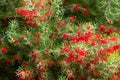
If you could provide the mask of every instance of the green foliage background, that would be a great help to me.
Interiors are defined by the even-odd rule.
[[[52,4],[51,8],[54,10],[54,13],[52,17],[47,21],[40,24],[37,28],[32,28],[34,27],[24,25],[21,21],[23,21],[23,19],[18,16],[16,16],[15,12],[15,8],[20,7],[21,5],[21,0],[0,0],[0,48],[3,46],[8,46],[9,48],[9,54],[5,56],[2,56],[0,53],[0,61],[1,61],[7,57],[8,58],[12,58],[12,56],[18,54],[22,56],[23,60],[28,61],[30,60],[29,55],[30,52],[35,49],[39,50],[42,54],[43,53],[47,50],[49,50],[50,43],[54,43],[52,45],[52,49],[50,49],[50,54],[53,56],[49,59],[52,60],[56,61],[55,62],[64,57],[64,56],[59,57],[55,57],[54,53],[57,54],[59,53],[59,49],[58,46],[60,46],[61,48],[63,41],[61,37],[60,37],[63,32],[67,32],[70,29],[73,33],[77,28],[76,24],[78,25],[81,23],[83,23],[87,20],[91,22],[97,28],[96,23],[97,25],[102,24],[108,24],[107,21],[110,20],[113,22],[113,27],[116,23],[117,24],[119,25],[120,17],[120,0],[68,0],[64,0],[64,2],[59,0],[51,0]],[[48,72],[48,80],[67,80],[66,77],[65,78],[63,74],[62,76],[61,66],[56,64],[51,67],[48,68],[50,69]],[[4,69],[0,75],[0,80],[5,79],[3,80],[8,80],[10,74],[16,78],[15,73],[14,73],[21,65],[23,61],[19,62],[16,62],[9,65],[10,69],[8,71],[4,71]],[[54,27],[57,23],[58,19],[62,19],[67,20],[69,16],[71,16],[73,15],[77,16],[77,19],[78,21],[72,24],[72,23],[67,24],[67,27],[63,29],[62,28],[57,32]],[[28,42],[29,41],[33,42],[32,41],[33,35],[36,32],[40,32],[41,34],[41,38],[40,36],[41,42],[41,44],[39,45],[33,43],[29,45]],[[12,43],[12,38],[14,37],[19,39],[20,35],[20,34],[24,33],[27,36],[25,40],[21,40],[21,43],[23,44],[17,45]],[[71,11],[71,9],[74,5],[75,4],[79,4],[81,8],[80,10],[76,11]],[[84,5],[88,5],[87,9],[91,12],[87,15],[83,15]],[[49,37],[49,35],[52,31],[53,32],[58,35],[57,36],[54,40]],[[108,64],[112,64],[111,62],[112,60],[110,59],[114,58],[114,57],[119,59],[118,56],[118,54],[114,55],[110,58]],[[2,71],[2,65],[7,66],[3,64],[5,63],[0,63],[0,68]],[[62,4],[64,3],[67,2],[68,6],[63,6]],[[30,66],[31,67],[35,68],[35,64]],[[29,30],[32,33],[32,34],[29,34]],[[83,27],[85,27],[84,23],[83,25]],[[74,26],[74,31],[73,29]],[[49,32],[44,32],[47,31]]]

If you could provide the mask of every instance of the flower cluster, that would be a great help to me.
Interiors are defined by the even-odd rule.
[[[7,50],[4,46],[2,49],[1,47],[1,51],[4,55],[7,51]]]
[[[27,78],[29,77],[30,73],[30,71],[28,70],[22,70],[17,72],[17,76],[18,76],[20,80],[29,80]]]
[[[38,25],[38,22],[42,22],[47,20],[52,14],[53,13],[52,9],[49,9],[44,12],[44,13],[39,10],[44,10],[44,8],[48,8],[46,7],[50,5],[50,1],[48,0],[47,2],[43,1],[43,2],[40,1],[36,2],[38,1],[34,2],[35,1],[31,2],[33,4],[31,5],[28,3],[25,4],[23,9],[21,6],[21,8],[17,8],[16,11],[17,14],[21,16],[25,19],[27,24],[35,27]],[[28,9],[28,5],[35,7],[33,9],[29,8]]]
[[[104,73],[101,72],[101,70],[105,71],[100,65],[105,66],[105,64],[107,64],[109,60],[109,56],[115,52],[118,52],[120,49],[120,39],[117,37],[119,36],[118,32],[114,28],[110,28],[104,25],[101,25],[97,28],[93,27],[89,22],[87,22],[83,25],[75,25],[74,23],[78,22],[77,21],[77,17],[74,15],[72,15],[70,16],[64,20],[62,19],[54,19],[56,20],[52,31],[50,26],[49,29],[46,25],[45,31],[43,28],[40,29],[44,31],[42,31],[34,32],[34,35],[30,34],[33,32],[31,31],[29,31],[30,35],[34,37],[31,38],[34,39],[30,41],[30,44],[34,45],[33,42],[40,45],[45,45],[45,42],[48,42],[44,39],[41,38],[44,36],[48,36],[45,38],[51,41],[51,42],[47,44],[46,43],[45,50],[40,52],[39,53],[39,49],[33,50],[30,55],[31,59],[34,63],[35,64],[37,64],[37,69],[36,73],[40,76],[38,77],[44,80],[46,79],[46,74],[50,74],[46,72],[52,69],[49,68],[53,67],[53,70],[56,64],[61,66],[61,70],[62,68],[64,72],[65,70],[66,75],[63,76],[65,76],[69,79],[76,79],[83,80],[87,80],[88,78],[95,79],[99,76],[101,77],[98,79],[107,79],[100,76],[104,74]],[[49,21],[47,18],[53,13],[53,10],[51,9],[47,9],[42,15],[42,17],[39,13],[39,8],[41,11],[45,9],[47,5],[44,4],[46,3],[38,2],[34,2],[35,9],[30,10],[18,9],[17,12],[18,15],[22,15],[27,21],[35,20],[41,22],[46,23],[46,21],[50,22]],[[74,4],[72,10],[75,11],[76,11],[83,8],[80,5],[76,4]],[[55,43],[53,42],[57,40],[58,39],[62,40],[62,45],[57,45],[57,48],[52,45],[56,44],[60,42]],[[83,15],[87,15],[89,14],[89,10],[87,8],[83,9]],[[58,60],[60,56],[65,56],[60,61]],[[53,54],[55,52],[51,50],[54,49],[52,50],[56,49],[57,51],[57,53]],[[108,75],[109,78],[112,76]],[[55,18],[56,18],[56,16],[52,17]],[[58,36],[59,38],[59,39],[57,38]],[[104,72],[106,73],[108,71]],[[47,52],[46,50],[47,48]]]
[[[98,31],[96,31],[93,29],[89,27],[86,27],[86,31],[83,30],[82,29],[82,28],[75,32],[74,35],[69,36],[67,36],[71,34],[67,34],[63,33],[62,36],[64,38],[69,40],[70,41],[69,44],[65,44],[67,43],[63,44],[68,46],[63,46],[63,49],[60,50],[61,55],[66,55],[66,58],[64,60],[66,65],[68,65],[67,67],[69,66],[69,68],[66,68],[69,70],[70,66],[76,63],[79,63],[79,66],[82,66],[83,70],[84,68],[86,72],[84,73],[84,70],[83,73],[86,74],[88,74],[92,76],[99,76],[101,75],[100,66],[101,63],[107,63],[108,61],[109,56],[113,53],[116,52],[120,51],[120,41],[118,37],[115,37],[120,35],[118,33],[116,36],[116,30],[112,28],[108,28],[104,25],[103,25],[99,27]],[[105,32],[108,32],[109,30],[110,29],[114,30],[111,32],[110,30],[109,34]],[[77,72],[73,70],[72,73],[73,73]],[[87,78],[87,75],[85,80],[87,80],[88,76]],[[75,78],[75,74],[73,74],[74,76]],[[89,26],[91,25],[86,25]],[[84,33],[82,32],[84,31]],[[85,64],[87,65],[84,65]]]

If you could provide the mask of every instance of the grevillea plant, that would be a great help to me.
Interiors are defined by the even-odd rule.
[[[16,8],[16,17],[20,17],[20,20],[16,19],[10,22],[8,27],[6,29],[5,36],[1,39],[2,43],[1,53],[0,56],[0,60],[2,60],[1,66],[2,72],[6,72],[8,77],[4,77],[0,78],[0,79],[13,80],[119,80],[120,78],[120,52],[119,54],[120,48],[120,35],[119,31],[115,28],[108,26],[104,24],[97,25],[97,23],[88,21],[84,21],[80,22],[78,16],[74,15],[76,14],[67,15],[67,18],[65,12],[68,8],[73,12],[79,11],[83,13],[78,13],[85,16],[86,17],[90,15],[88,14],[92,14],[91,11],[84,7],[80,6],[80,4],[74,4],[70,7],[65,5],[65,1],[59,0],[24,0],[22,1],[23,5],[22,7]],[[12,73],[8,73],[9,70]],[[12,68],[14,72],[11,71]],[[111,24],[111,22],[108,23]]]

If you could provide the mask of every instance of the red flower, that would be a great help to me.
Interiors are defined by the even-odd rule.
[[[93,40],[91,43],[92,46],[95,46],[95,42]]]
[[[76,16],[71,16],[70,18],[69,16],[69,21],[72,22],[74,22],[76,20]]]
[[[13,43],[15,43],[19,44],[20,43],[19,39],[15,38],[12,38]]]
[[[105,27],[106,26],[102,25],[100,26],[100,30],[104,32],[105,31]]]
[[[106,39],[102,39],[100,40],[102,44],[105,44],[109,41]]]
[[[7,50],[4,46],[2,49],[1,47],[1,51],[4,55],[7,51]]]
[[[107,53],[111,53],[114,52],[114,49],[112,48],[106,48],[103,50]]]
[[[68,54],[70,58],[74,58],[74,56],[73,52],[71,52]]]
[[[50,56],[50,54],[47,50],[45,53],[46,56]]]
[[[91,65],[90,61],[87,61],[86,63],[86,67],[90,67]]]
[[[82,56],[85,56],[86,54],[85,50],[83,49],[77,48],[74,50]]]
[[[54,63],[54,61],[50,60],[49,59],[48,63],[51,67]]]
[[[36,6],[41,9],[45,8],[44,7],[44,4],[42,2],[38,2]]]
[[[115,45],[113,47],[114,51],[119,50],[120,50],[120,44]]]
[[[92,64],[96,64],[98,61],[99,60],[98,57],[96,57],[92,59],[91,62]]]
[[[84,60],[83,61],[83,57],[79,56],[76,58],[79,63],[82,64]]]
[[[84,36],[80,36],[79,38],[78,36],[78,43],[80,41],[84,41]]]
[[[82,33],[79,31],[78,30],[77,35],[80,37]]]
[[[22,16],[27,19],[33,19],[33,17],[37,16],[38,12],[38,11],[34,9],[33,10],[29,10],[20,8],[15,10],[17,11],[16,12],[17,14]]]
[[[80,6],[76,4],[73,6],[73,10],[77,10],[81,7]]]
[[[117,38],[116,37],[112,37],[108,40],[115,41],[117,41]]]
[[[37,16],[38,12],[37,10],[33,9],[31,12],[31,17],[33,17]]]
[[[62,49],[66,52],[69,52],[70,50],[69,46],[64,46],[64,49]]]
[[[109,28],[108,31],[110,33],[114,32],[114,29],[113,28]]]
[[[70,58],[65,58],[64,61],[68,63],[71,62]]]
[[[86,35],[84,36],[84,40],[87,44],[88,43],[91,37],[90,35]]]
[[[72,38],[71,38],[73,43],[77,43],[78,42],[78,38],[76,36],[72,36]]]
[[[32,20],[30,20],[26,21],[27,24],[32,26],[35,27],[37,26],[36,22]]]
[[[51,10],[47,10],[45,13],[45,15],[50,16],[52,15],[53,11],[54,10],[49,9]]]
[[[62,36],[62,37],[66,39],[66,38],[70,38],[69,37],[67,33],[63,33]]]
[[[25,17],[26,18],[30,18],[31,12],[30,10],[20,9],[16,9],[16,13],[19,15],[21,15]]]
[[[84,16],[85,15],[89,14],[89,10],[85,9],[83,12]]]
[[[98,55],[104,54],[105,53],[105,49],[101,49],[98,51]]]
[[[99,38],[101,37],[99,33],[97,33],[96,36],[97,39],[101,39]]]
[[[31,72],[28,70],[23,69],[23,70],[17,72],[17,76],[20,78],[18,79],[27,80],[27,78],[30,74]]]

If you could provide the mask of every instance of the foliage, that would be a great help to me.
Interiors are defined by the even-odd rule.
[[[91,0],[61,0],[23,0],[19,3],[22,3],[21,7],[17,7],[17,1],[15,0],[16,5],[12,6],[14,7],[15,13],[12,11],[14,14],[10,13],[14,16],[14,19],[9,21],[9,23],[4,30],[1,27],[1,34],[2,32],[0,47],[1,48],[0,55],[0,71],[0,80],[11,80],[93,80],[91,79],[98,80],[115,80],[119,79],[120,67],[120,54],[119,56],[120,48],[120,36],[119,31],[115,28],[111,27],[115,21],[118,21],[119,13],[113,13],[117,10],[119,10],[118,6],[119,2],[120,1],[116,0],[105,0],[101,1]],[[2,5],[6,5],[7,6],[7,0],[1,0]],[[5,11],[8,12],[4,15],[7,16],[10,11]],[[117,4],[112,1],[114,1],[118,2]],[[115,11],[111,9],[116,9]],[[14,3],[14,1],[10,3]],[[116,16],[112,16],[116,14]]]
[[[64,4],[69,6],[65,6],[66,10],[65,15],[65,17],[69,15],[67,14],[71,15],[75,15],[74,14],[77,16],[78,20],[82,21],[84,20],[88,20],[92,21],[91,20],[101,23],[109,21],[113,21],[111,22],[115,23],[119,21],[119,16],[120,18],[119,13],[120,15],[119,10],[120,10],[119,7],[119,2],[120,4],[119,0],[101,0],[103,1],[95,0],[64,0]],[[78,4],[80,6],[80,10],[74,11],[71,12],[70,7],[74,6],[74,4]],[[87,16],[82,14],[85,9],[88,9],[90,13]],[[70,4],[72,5],[67,5]]]

